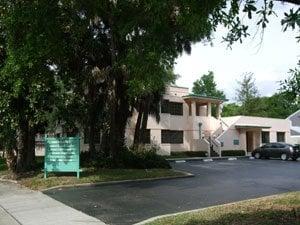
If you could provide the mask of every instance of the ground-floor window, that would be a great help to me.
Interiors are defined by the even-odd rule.
[[[269,143],[270,141],[270,132],[264,131],[261,133],[262,143]]]
[[[285,132],[277,132],[277,142],[285,142]]]
[[[161,143],[179,144],[182,144],[183,142],[183,131],[169,130],[161,130]]]

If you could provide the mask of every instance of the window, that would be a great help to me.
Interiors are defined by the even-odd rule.
[[[239,145],[239,141],[240,140],[237,139],[233,140],[233,145]]]
[[[268,143],[270,144],[266,144],[262,146],[262,148],[269,149],[276,148],[276,145],[273,143]]]
[[[264,131],[261,133],[262,143],[269,143],[270,141],[270,132],[266,132]]]
[[[277,132],[277,142],[285,142],[285,132]]]
[[[183,142],[183,131],[166,130],[162,130],[161,133],[161,143],[179,144],[182,144]]]
[[[168,103],[170,104],[170,114],[173,115],[183,115],[183,104],[181,103],[173,102]]]
[[[84,144],[89,144],[89,129],[85,129],[84,132]],[[100,131],[96,129],[95,132],[95,136],[94,143],[96,144],[100,144]]]
[[[168,113],[172,115],[183,115],[183,104],[181,103],[175,102],[171,102],[168,100],[163,100],[161,104],[161,113]]]
[[[150,130],[151,131],[150,129],[146,129],[143,133],[143,137],[141,137],[141,142],[145,144],[150,144],[150,138],[151,140],[150,136],[151,138],[150,132],[151,134]]]
[[[169,107],[169,100],[162,100],[161,105],[161,113],[169,113],[170,112]]]

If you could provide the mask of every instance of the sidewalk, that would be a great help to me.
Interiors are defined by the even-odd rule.
[[[27,225],[96,225],[105,225],[105,223],[93,217],[87,215],[47,196],[40,192],[34,191],[20,187],[19,185],[15,184],[0,182],[0,225],[20,225],[18,224]]]

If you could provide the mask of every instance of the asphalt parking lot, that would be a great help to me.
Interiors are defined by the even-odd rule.
[[[98,218],[108,224],[119,225],[133,224],[152,217],[164,214],[172,213],[194,209],[241,200],[285,192],[300,190],[300,162],[273,160],[238,160],[234,161],[218,160],[219,161],[207,162],[197,161],[193,162],[177,163],[172,164],[173,168],[193,173],[196,177],[156,181],[131,182],[131,183],[82,187],[65,188],[46,191],[45,194],[85,213]]]

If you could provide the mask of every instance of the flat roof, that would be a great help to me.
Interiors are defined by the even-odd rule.
[[[185,96],[182,97],[185,99],[192,99],[207,100],[212,100],[222,102],[228,101],[228,99],[224,99],[216,97],[210,96],[201,95],[195,94],[189,94]]]
[[[256,128],[263,129],[267,129],[271,128],[271,126],[267,126],[256,124],[236,124],[235,127],[239,129],[249,129],[253,128],[251,129],[255,128],[258,129]]]

